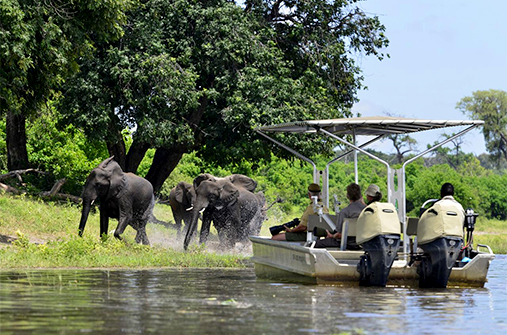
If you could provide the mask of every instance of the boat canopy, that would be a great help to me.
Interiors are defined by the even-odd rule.
[[[336,119],[318,120],[298,121],[267,126],[258,127],[257,131],[266,132],[301,133],[316,133],[320,128],[336,135],[345,134],[360,136],[373,136],[397,134],[405,134],[435,129],[459,126],[476,126],[481,125],[485,122],[481,120],[434,120],[379,116],[374,116],[370,117],[361,117]]]
[[[435,120],[380,116],[362,117],[320,120],[297,121],[255,128],[256,132],[302,159],[313,165],[313,181],[320,184],[322,179],[322,193],[324,202],[329,208],[329,165],[350,153],[354,152],[355,182],[358,183],[357,160],[357,153],[360,152],[384,164],[387,169],[387,200],[396,206],[403,231],[404,239],[407,238],[406,231],[408,219],[406,214],[405,168],[407,164],[445,144],[475,128],[484,124],[483,120]],[[388,135],[407,134],[424,131],[458,126],[466,126],[466,129],[460,131],[428,149],[416,155],[405,162],[400,169],[393,169],[387,162],[365,150],[368,145]],[[350,151],[341,154],[327,163],[325,170],[318,170],[314,162],[309,158],[271,137],[266,133],[285,133],[304,134],[319,133],[325,136],[335,139],[348,147]],[[360,145],[356,145],[356,136],[375,136],[375,138]],[[352,143],[348,142],[343,135],[352,135]],[[408,251],[408,243],[405,239],[404,246],[405,255]]]

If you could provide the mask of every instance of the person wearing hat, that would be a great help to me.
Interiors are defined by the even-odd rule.
[[[355,183],[352,183],[347,186],[347,198],[349,201],[349,205],[340,211],[337,222],[339,227],[341,227],[344,220],[345,219],[357,218],[362,211],[366,206],[364,203],[361,192],[361,189],[359,185]],[[332,233],[326,230],[327,235],[326,238],[317,240],[313,248],[340,247],[341,243],[341,232]],[[347,240],[347,249],[359,249],[355,241],[355,237],[350,236]]]
[[[376,201],[380,201],[382,198],[382,194],[378,185],[374,184],[370,184],[367,189],[365,193],[366,195],[367,201],[366,205],[368,205]]]
[[[314,211],[313,206],[313,202],[312,200],[299,220],[300,224],[293,228],[290,228],[286,226],[285,233],[280,233],[273,236],[272,235],[272,239],[282,241],[306,241],[307,234],[308,216],[316,213]],[[311,183],[308,187],[308,196],[311,200],[313,196],[318,196],[318,203],[322,208],[322,213],[328,214],[329,212],[328,208],[324,206],[320,197],[321,195],[321,189],[319,185],[315,183]]]

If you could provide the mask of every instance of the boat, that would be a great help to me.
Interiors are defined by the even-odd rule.
[[[473,245],[473,233],[477,214],[471,209],[463,210],[432,198],[421,206],[420,218],[407,217],[406,206],[405,169],[408,164],[477,127],[484,125],[482,120],[435,120],[377,116],[336,119],[300,121],[259,127],[257,133],[295,155],[313,166],[313,182],[322,185],[322,201],[329,209],[329,166],[349,154],[354,154],[355,182],[358,183],[357,164],[357,152],[362,153],[384,164],[387,170],[387,203],[375,203],[365,208],[358,219],[346,219],[340,227],[334,215],[322,213],[315,198],[314,205],[315,215],[310,215],[306,242],[275,241],[265,236],[250,236],[253,252],[252,261],[258,278],[321,284],[341,285],[423,287],[437,288],[456,287],[483,287],[487,280],[488,269],[495,255],[489,246],[481,244]],[[382,159],[365,150],[371,144],[389,135],[428,131],[449,127],[465,128],[404,162],[401,168],[395,169]],[[324,170],[319,170],[312,160],[268,135],[273,133],[289,133],[299,135],[316,133],[338,141],[350,149],[328,162]],[[342,232],[341,248],[315,248],[315,226]],[[355,236],[362,250],[347,250],[347,237]],[[375,136],[371,140],[359,145],[355,141],[360,137]],[[343,138],[348,134],[352,143]],[[429,203],[429,209],[424,208]]]

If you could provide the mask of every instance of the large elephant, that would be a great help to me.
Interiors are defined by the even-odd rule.
[[[257,183],[250,178],[242,175],[234,175],[224,178],[216,178],[210,175],[199,175],[194,181],[194,185],[196,196],[192,211],[191,222],[187,231],[184,242],[184,248],[187,249],[192,237],[197,229],[199,213],[204,209],[200,237],[200,243],[205,243],[208,237],[212,220],[218,233],[221,245],[227,247],[233,247],[236,242],[246,241],[249,235],[258,235],[261,226],[264,219],[263,210],[265,203],[264,195],[260,192],[255,195],[251,190],[255,189]]]
[[[169,203],[172,210],[173,215],[175,222],[175,227],[179,235],[181,230],[182,224],[182,220],[185,224],[184,234],[187,230],[190,224],[191,216],[191,211],[195,197],[195,193],[193,185],[189,183],[185,182],[180,182],[170,191],[169,198]]]
[[[86,181],[82,195],[83,205],[82,214],[79,229],[79,236],[82,236],[88,217],[91,205],[98,198],[100,202],[99,208],[100,214],[100,235],[107,234],[108,230],[109,218],[114,218],[118,220],[118,225],[114,233],[115,238],[121,239],[121,235],[129,224],[138,232],[135,239],[137,243],[149,244],[145,229],[147,221],[151,215],[155,201],[154,197],[153,188],[150,182],[143,178],[130,173],[124,173],[118,163],[110,157],[99,164],[96,168],[92,170]]]
[[[253,179],[247,176],[240,174],[233,174],[229,176],[225,177],[216,177],[212,175],[207,173],[203,173],[198,176],[194,179],[193,183],[194,191],[200,184],[200,183],[206,180],[211,181],[217,181],[219,182],[224,181],[228,181],[237,186],[240,186],[249,191],[254,192],[257,186],[257,182]]]

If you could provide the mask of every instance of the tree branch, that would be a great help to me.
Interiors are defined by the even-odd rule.
[[[55,196],[63,185],[65,184],[66,180],[67,179],[63,178],[57,181],[49,192],[42,192],[41,191],[40,196],[45,197],[51,197]]]
[[[23,182],[21,176],[22,175],[32,172],[38,173],[41,174],[47,174],[47,172],[44,172],[36,169],[30,168],[28,169],[20,170],[16,170],[10,171],[6,174],[0,175],[0,180],[3,180],[11,178],[17,178],[20,183],[22,183]]]

